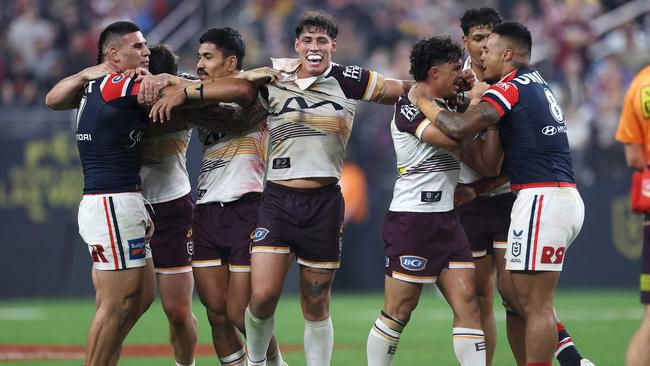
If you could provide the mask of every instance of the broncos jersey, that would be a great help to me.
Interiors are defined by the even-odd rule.
[[[76,139],[84,175],[84,193],[113,193],[140,190],[141,182],[139,174],[141,162],[141,153],[140,144],[148,118],[146,112],[137,104],[137,94],[140,84],[122,74],[111,74],[104,77],[91,81],[86,84],[77,114],[77,122]]]
[[[526,67],[514,70],[497,83],[491,86],[482,96],[482,100],[493,106],[501,118],[498,125],[504,152],[505,170],[513,189],[546,186],[575,186],[574,176],[563,112],[548,85],[538,72],[530,68]]]
[[[371,101],[378,100],[385,81],[380,74],[354,66],[344,66],[332,63],[322,75],[297,80],[297,71],[301,61],[292,59],[274,59],[274,68],[279,69],[283,72],[283,78],[260,89],[260,101],[269,114],[268,123],[270,134],[270,153],[267,179],[272,181],[302,178],[325,177],[340,177],[347,144],[352,128],[356,105],[359,100]]]
[[[405,93],[398,101],[395,106],[394,118],[391,123],[391,132],[397,159],[397,178],[394,188],[393,197],[389,210],[393,212],[444,212],[451,211],[454,207],[453,197],[460,170],[458,157],[447,150],[430,144],[421,140],[424,129],[431,123],[417,106],[413,105]],[[435,103],[444,108],[449,109],[445,102],[436,98]]]

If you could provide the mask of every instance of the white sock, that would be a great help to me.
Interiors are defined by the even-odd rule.
[[[274,315],[266,319],[260,319],[254,316],[247,306],[245,313],[246,343],[248,354],[249,365],[253,366],[266,365],[266,354],[269,343],[273,334],[274,322]]]
[[[276,349],[277,353],[276,354],[267,358],[267,366],[283,366],[284,362],[282,356],[279,346],[278,345]]]
[[[243,366],[246,358],[246,353],[244,348],[242,348],[242,349],[228,356],[218,358],[222,366]]]
[[[329,366],[331,359],[333,347],[333,341],[334,335],[331,317],[321,321],[311,321],[305,320],[304,337],[304,348],[307,366]]]
[[[461,366],[486,365],[486,347],[484,333],[481,329],[454,327],[453,330],[453,343],[455,354]]]
[[[367,358],[368,366],[388,366],[392,364],[393,358],[396,352],[401,334],[403,328],[398,330],[392,328],[382,321],[381,316],[375,321],[370,331],[367,342]]]
[[[186,365],[184,365],[180,363],[177,361],[175,362],[176,366],[195,366],[195,360],[193,360],[190,364]]]

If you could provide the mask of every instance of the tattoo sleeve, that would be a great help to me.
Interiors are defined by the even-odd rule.
[[[464,113],[457,113],[449,111],[441,111],[437,116],[435,122],[439,129],[449,136],[456,139],[462,139],[471,136],[488,127],[497,124],[500,119],[500,117],[494,107],[485,102],[481,102],[477,106],[471,107]]]

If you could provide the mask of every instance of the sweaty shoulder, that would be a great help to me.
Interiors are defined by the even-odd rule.
[[[140,84],[140,81],[136,82],[131,78],[123,74],[111,74],[96,80],[99,84],[99,88],[103,99],[106,103],[124,98],[137,103],[137,96]]]
[[[395,114],[394,119],[397,129],[402,132],[408,133],[420,138],[423,130],[430,122],[417,106],[413,105],[406,94],[401,96],[395,106]]]
[[[346,97],[350,99],[369,101],[374,99],[379,95],[384,83],[384,78],[376,72],[364,69],[358,66],[345,66],[337,64],[333,64],[328,76],[336,79]]]

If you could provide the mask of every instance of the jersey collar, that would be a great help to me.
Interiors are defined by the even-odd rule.
[[[331,61],[329,66],[322,74],[306,78],[299,79],[297,76],[298,70],[301,64],[300,59],[282,58],[272,58],[273,68],[281,71],[282,75],[281,81],[293,81],[301,90],[305,90],[317,81],[329,74],[333,65]]]

